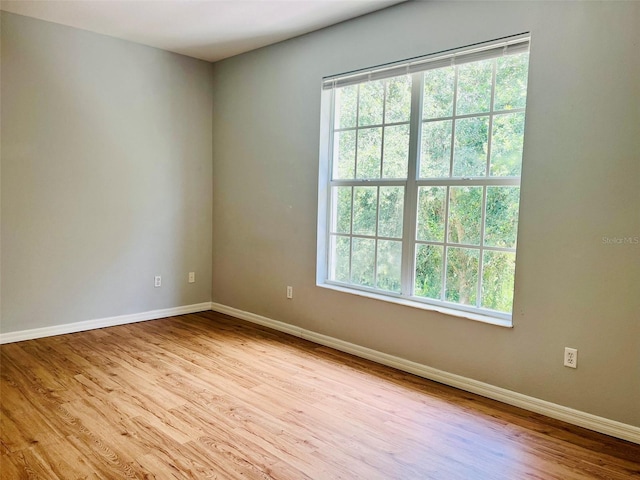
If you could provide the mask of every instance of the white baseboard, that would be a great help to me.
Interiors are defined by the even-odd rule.
[[[283,332],[363,358],[407,372],[431,380],[495,400],[601,433],[640,444],[640,428],[542,400],[482,382],[433,368],[395,356],[364,347],[255,314],[212,302],[210,306],[212,310]]]
[[[191,313],[193,313],[211,310],[211,302],[205,302],[203,303],[183,306],[118,316],[84,321],[47,327],[4,333],[0,333],[0,344],[3,344],[70,333],[74,333],[89,330],[144,321]]]

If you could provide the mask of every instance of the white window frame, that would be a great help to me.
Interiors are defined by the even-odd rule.
[[[498,57],[508,53],[518,53],[529,49],[530,35],[525,33],[472,46],[394,63],[375,68],[324,78],[323,83],[321,110],[319,182],[318,197],[318,224],[316,286],[422,309],[430,310],[501,326],[512,327],[512,314],[412,295],[415,279],[415,253],[417,244],[430,244],[442,246],[445,253],[447,246],[472,248],[479,251],[480,259],[485,250],[516,252],[516,248],[489,247],[482,245],[466,245],[449,242],[447,232],[447,217],[445,213],[445,242],[425,242],[416,240],[416,225],[418,188],[422,186],[446,186],[446,198],[449,194],[449,186],[476,186],[483,187],[482,203],[481,238],[484,238],[486,194],[489,186],[520,186],[520,177],[450,177],[419,179],[417,174],[423,120],[422,116],[424,71],[429,69]],[[359,84],[371,80],[376,80],[398,76],[404,74],[412,76],[409,158],[407,179],[363,179],[333,180],[332,174],[334,123],[334,97],[335,87]],[[401,293],[389,292],[354,284],[329,280],[331,203],[331,189],[335,186],[389,186],[400,185],[405,188],[402,245]],[[437,119],[455,121],[460,118],[485,116],[489,118],[489,136],[494,116],[505,113],[525,112],[526,108],[494,111],[495,67],[493,73],[490,111],[484,114],[456,115]],[[482,261],[479,261],[477,289],[479,294],[482,284]],[[443,275],[446,275],[446,257],[444,263]],[[350,232],[349,237],[353,239],[354,235]],[[456,92],[454,87],[454,106]]]

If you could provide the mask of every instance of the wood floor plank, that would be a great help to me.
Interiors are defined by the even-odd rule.
[[[139,468],[150,472],[147,478],[157,480],[186,480],[190,478],[182,472],[173,462],[166,462],[154,453],[150,453],[136,459]]]
[[[213,312],[188,315],[0,346],[0,479],[109,479],[132,478],[168,480],[203,479],[374,479],[519,480],[640,479],[640,445],[622,441],[433,382],[325,347]]]
[[[42,464],[39,458],[35,456],[27,449],[18,452],[7,459],[3,458],[0,471],[3,478],[38,480],[65,480],[56,474],[51,466]]]
[[[147,475],[143,470],[137,469],[130,459],[120,455],[116,452],[98,436],[94,434],[84,435],[80,438],[73,435],[68,436],[64,446],[71,445],[77,449],[90,464],[96,475],[107,479],[126,478],[144,479]]]
[[[4,410],[3,408],[1,421],[3,442],[8,445],[10,451],[15,451],[22,450],[32,445],[41,444],[45,445],[56,443],[61,435],[40,412],[34,409],[28,410]]]
[[[5,479],[20,480],[29,478],[28,473],[25,472],[22,466],[18,463],[19,459],[17,454],[9,456],[4,456],[0,457],[0,478]]]
[[[43,467],[43,471],[45,478],[49,478],[51,472],[59,479],[79,479],[96,480],[105,478],[96,473],[94,467],[88,463],[83,455],[70,445],[67,445],[64,451],[39,444],[30,447],[22,452],[26,458],[26,463],[30,464],[35,462]]]

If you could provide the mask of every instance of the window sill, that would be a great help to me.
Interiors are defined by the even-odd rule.
[[[440,306],[423,303],[404,298],[383,295],[372,292],[361,290],[346,288],[338,285],[326,283],[317,283],[318,287],[324,288],[340,292],[364,297],[405,306],[418,309],[437,312],[446,315],[480,322],[506,328],[513,328],[513,324],[511,320],[503,319],[475,313],[462,311]]]

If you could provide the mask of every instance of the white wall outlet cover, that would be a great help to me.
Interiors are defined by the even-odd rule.
[[[564,354],[564,366],[571,368],[577,368],[578,353],[577,349],[573,348],[565,347]]]

